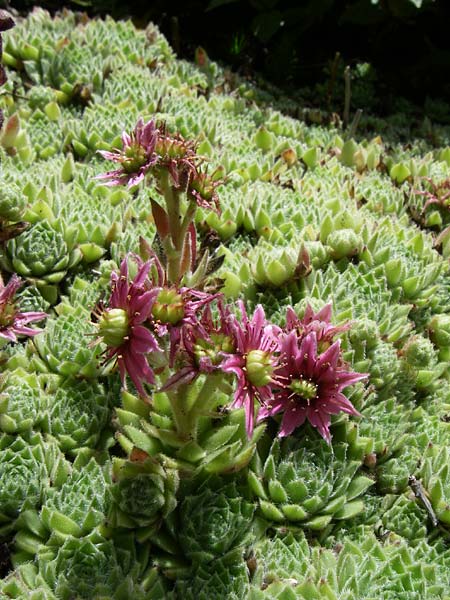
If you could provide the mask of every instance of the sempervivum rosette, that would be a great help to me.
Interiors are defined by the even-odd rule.
[[[109,496],[108,491],[110,479],[108,462],[103,468],[92,458],[88,462],[83,456],[79,456],[73,465],[73,469],[65,483],[59,489],[53,488],[48,490],[41,513],[41,519],[54,540],[63,540],[67,536],[80,537],[88,534],[97,526],[104,522],[109,504]]]
[[[27,199],[25,195],[16,183],[2,184],[2,188],[0,192],[0,222],[3,221],[16,222],[20,220],[24,214],[27,202]]]
[[[70,377],[57,387],[48,404],[42,428],[56,439],[61,449],[65,452],[76,455],[84,448],[95,448],[108,421],[110,412],[106,393],[102,385],[92,382],[80,381]]]
[[[68,536],[61,546],[44,545],[39,550],[38,561],[40,575],[51,589],[59,600],[90,600],[107,598],[113,600],[142,600],[146,598],[145,593],[135,581],[140,570],[140,564],[127,547],[123,548],[118,547],[112,540],[108,540],[101,536],[97,531],[93,531],[89,536],[78,538]]]
[[[48,221],[38,222],[16,237],[8,241],[7,246],[0,251],[0,263],[6,270],[17,273],[39,286],[43,290],[47,290],[48,295],[55,297],[54,288],[50,287],[60,283],[68,271],[82,259],[82,252],[75,246],[76,232],[74,228],[66,227],[62,221],[54,220],[52,224]]]
[[[78,378],[95,379],[101,372],[101,368],[98,364],[99,348],[90,346],[91,337],[95,331],[93,325],[86,319],[86,311],[82,306],[66,312],[57,318],[48,319],[45,331],[36,337],[33,345],[35,350],[32,354],[31,361],[37,371],[44,373],[51,372],[67,377],[72,376]],[[34,349],[29,347],[30,353]]]
[[[374,483],[372,479],[359,472],[362,460],[361,454],[355,456],[351,447],[344,443],[335,443],[331,448],[324,440],[311,438],[305,433],[300,441],[290,437],[283,441],[275,440],[263,461],[259,455],[254,457],[248,479],[249,485],[258,499],[260,512],[267,520],[279,523],[293,523],[315,530],[322,530],[333,520],[339,520],[353,517],[365,508],[360,496]]]
[[[176,495],[179,483],[178,473],[171,460],[161,456],[159,460],[153,459],[144,452],[135,449],[131,455],[131,460],[115,458],[113,464],[113,484],[110,488],[112,502],[108,520],[111,525],[115,527],[130,529],[136,528],[140,540],[148,538],[153,532],[159,528],[162,518],[167,517],[175,508],[177,504]]]
[[[249,537],[255,506],[246,496],[245,491],[234,482],[216,477],[208,479],[199,485],[195,485],[195,480],[189,484],[190,492],[185,495],[178,509],[179,521],[178,539],[184,555],[196,564],[205,564],[214,559],[225,555],[232,550],[242,545]]]
[[[55,485],[60,484],[67,476],[67,463],[55,444],[44,442],[40,434],[31,433],[26,436],[11,436],[4,434],[0,437],[0,532],[9,531],[13,526],[15,521],[21,512],[39,507],[43,499],[44,493],[48,487],[51,479]]]
[[[217,559],[205,565],[201,564],[197,567],[188,579],[180,578],[175,585],[174,598],[182,597],[187,600],[222,600],[225,598],[228,600],[241,600],[249,597],[249,574],[247,566],[239,553],[234,553],[224,558]]]
[[[319,600],[323,598],[330,600],[369,600],[381,598],[385,600],[420,600],[424,598],[449,598],[446,594],[449,582],[448,570],[450,562],[450,553],[441,542],[430,546],[423,540],[414,548],[409,547],[403,539],[393,534],[382,544],[371,534],[367,534],[364,540],[356,543],[348,537],[332,550],[309,546],[301,531],[294,536],[280,532],[275,538],[265,540],[254,547],[254,561],[257,568],[247,597],[252,600],[283,600],[287,598],[294,600]]]
[[[0,581],[0,596],[1,600],[19,599],[36,600],[58,600],[51,589],[39,573],[37,567],[33,564],[29,562],[21,565],[6,577]]]
[[[42,420],[42,415],[45,404],[45,397],[43,391],[43,384],[35,374],[28,374],[20,368],[16,370],[6,373],[5,380],[1,382],[0,403],[0,430],[10,434],[26,431],[36,427],[36,424]]]

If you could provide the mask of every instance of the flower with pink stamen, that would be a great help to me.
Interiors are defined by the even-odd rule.
[[[238,381],[232,407],[244,407],[246,415],[246,428],[249,438],[253,432],[255,405],[255,399],[263,405],[268,404],[273,398],[272,388],[275,382],[275,369],[277,362],[275,354],[278,348],[280,329],[266,321],[263,307],[258,305],[251,320],[249,320],[243,302],[239,300],[238,304],[241,312],[241,323],[233,314],[230,323],[236,349],[221,365],[221,371],[236,374]]]
[[[155,148],[159,132],[155,125],[155,121],[151,120],[145,124],[141,117],[138,121],[134,130],[130,135],[125,132],[122,135],[122,150],[108,151],[98,151],[103,157],[114,162],[119,163],[120,168],[97,176],[96,179],[106,180],[106,185],[112,186],[128,184],[128,188],[134,186],[140,183],[152,166],[156,164],[158,160],[158,156],[155,152]]]
[[[181,340],[175,356],[175,365],[179,367],[175,373],[169,378],[161,389],[163,391],[175,388],[182,384],[188,384],[203,373],[208,374],[220,370],[222,362],[235,350],[233,339],[233,333],[230,324],[231,311],[229,305],[224,305],[223,298],[219,296],[218,305],[218,320],[213,319],[211,305],[207,304],[194,325],[185,325],[181,330]]]
[[[150,318],[152,307],[161,288],[153,287],[148,277],[153,262],[143,262],[139,257],[135,256],[138,267],[138,273],[132,282],[129,278],[127,257],[122,261],[119,274],[111,273],[111,285],[112,291],[108,308],[103,311],[99,320],[99,341],[103,341],[107,345],[106,362],[116,358],[122,382],[125,387],[127,372],[132,380],[137,390],[143,397],[147,396],[143,386],[143,382],[153,384],[155,380],[153,371],[148,363],[146,354],[160,351],[157,340],[152,333],[144,324]]]
[[[43,312],[28,312],[20,313],[14,301],[14,297],[19,288],[23,285],[22,280],[14,273],[5,287],[0,276],[0,338],[13,342],[17,342],[17,335],[23,335],[32,336],[36,335],[42,331],[41,329],[33,329],[27,326],[30,323],[41,321],[49,315]]]
[[[348,386],[366,378],[368,374],[363,374],[347,371],[342,362],[340,350],[340,340],[336,341],[322,353],[318,354],[318,344],[316,331],[312,331],[300,339],[296,331],[292,331],[281,338],[279,365],[275,372],[276,379],[283,384],[274,393],[273,399],[261,409],[257,420],[283,413],[279,435],[283,437],[290,434],[307,420],[315,427],[327,442],[331,443],[330,427],[330,415],[342,412],[359,416],[358,412],[342,392]]]
[[[180,345],[183,328],[187,326],[196,326],[198,322],[198,318],[197,314],[205,305],[209,304],[217,298],[219,294],[212,294],[191,288],[185,287],[163,287],[159,292],[152,308],[153,324],[156,331],[159,337],[168,336],[170,345],[169,356],[169,366],[173,366],[176,353]]]

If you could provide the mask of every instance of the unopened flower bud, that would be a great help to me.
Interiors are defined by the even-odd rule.
[[[99,325],[99,333],[107,347],[117,347],[122,344],[129,331],[129,324],[128,315],[125,310],[118,308],[114,308],[104,312],[100,318]]]
[[[165,323],[175,325],[183,318],[185,313],[184,308],[184,304],[182,296],[174,289],[163,289],[158,295],[152,309],[152,314],[155,319],[161,323]]]
[[[268,385],[271,381],[273,371],[273,367],[270,353],[262,350],[251,350],[248,354],[246,360],[246,368],[248,380],[254,385],[258,387]]]

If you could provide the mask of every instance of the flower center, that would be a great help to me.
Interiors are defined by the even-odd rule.
[[[301,378],[292,380],[289,387],[295,394],[301,397],[307,401],[308,405],[310,400],[314,399],[317,395],[317,385],[310,381],[305,380]]]
[[[174,325],[178,323],[185,316],[183,297],[174,289],[162,289],[158,295],[152,309],[152,314],[155,319],[161,323],[166,323]]]
[[[118,308],[114,308],[104,312],[100,318],[99,323],[99,332],[105,344],[110,347],[117,347],[122,344],[129,331],[129,321],[127,312],[125,310]]]
[[[138,171],[147,161],[147,157],[145,149],[140,145],[135,143],[125,149],[125,157],[122,161],[122,167],[126,173],[134,173]]]
[[[213,333],[209,336],[211,337],[211,342],[202,338],[197,339],[194,348],[197,362],[199,362],[201,358],[208,357],[213,365],[216,366],[220,363],[223,357],[222,357],[221,353],[232,353],[234,350],[234,346],[231,338],[221,333]]]
[[[258,387],[267,385],[272,381],[273,367],[271,360],[271,354],[272,353],[260,350],[252,350],[247,354],[246,361],[247,379],[254,385]]]

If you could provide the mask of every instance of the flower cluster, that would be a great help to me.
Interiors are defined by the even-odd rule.
[[[192,382],[202,374],[220,374],[226,379],[233,375],[237,383],[232,407],[245,408],[247,433],[251,437],[255,420],[282,415],[279,436],[287,436],[306,421],[310,422],[326,440],[330,442],[330,415],[342,412],[354,415],[359,414],[343,393],[346,387],[363,379],[366,375],[350,371],[342,358],[339,340],[334,341],[334,337],[349,326],[331,326],[331,304],[315,314],[308,305],[303,319],[298,318],[293,310],[289,307],[284,329],[267,322],[262,306],[257,307],[252,317],[248,316],[243,302],[238,302],[239,319],[220,294],[210,294],[186,287],[177,288],[167,284],[161,276],[162,268],[155,255],[146,262],[134,255],[138,270],[134,279],[130,280],[128,262],[134,257],[130,256],[122,262],[119,274],[113,273],[111,280],[112,291],[108,306],[101,314],[99,320],[99,340],[107,344],[106,360],[116,359],[123,383],[127,373],[142,397],[148,397],[144,384],[156,384],[155,369],[162,373],[160,391],[174,390]]]
[[[195,145],[192,141],[185,140],[180,134],[170,135],[164,123],[157,127],[155,121],[151,120],[146,123],[140,118],[132,134],[122,133],[122,149],[114,149],[114,151],[98,151],[103,157],[119,164],[118,169],[99,175],[97,179],[103,180],[110,186],[127,184],[130,188],[143,181],[148,172],[155,177],[159,187],[164,187],[161,181],[163,173],[168,173],[170,177],[170,183],[175,190],[186,192],[188,198],[199,206],[219,210],[216,188],[221,184],[221,180],[200,170],[201,158],[197,155]]]
[[[99,341],[107,345],[105,362],[115,360],[124,385],[128,374],[142,398],[149,399],[145,384],[159,385],[159,391],[167,393],[178,433],[184,441],[193,440],[199,418],[209,413],[215,385],[234,379],[237,383],[231,408],[244,408],[248,438],[252,437],[255,420],[281,416],[279,436],[287,436],[307,420],[330,442],[330,416],[342,411],[354,415],[359,414],[342,391],[348,386],[363,379],[367,375],[351,372],[343,360],[337,335],[348,329],[348,325],[335,326],[331,324],[331,304],[316,313],[308,306],[302,320],[288,307],[285,328],[280,328],[267,321],[262,306],[258,306],[250,319],[241,300],[235,308],[226,304],[222,295],[204,292],[206,279],[213,269],[207,251],[198,251],[194,218],[198,206],[219,209],[216,187],[221,183],[216,173],[210,175],[200,170],[203,159],[196,154],[195,144],[169,132],[166,126],[139,120],[132,134],[122,133],[123,148],[112,152],[102,151],[102,156],[119,164],[119,168],[98,177],[112,185],[126,184],[133,186],[152,176],[162,200],[151,199],[151,208],[158,236],[159,254],[143,239],[140,245],[141,256],[129,256],[122,262],[119,274],[112,273],[109,304],[99,312]],[[202,375],[207,391],[192,404],[188,389]],[[133,280],[129,274],[129,264],[133,259],[138,269]],[[158,258],[164,256],[164,267]]]

